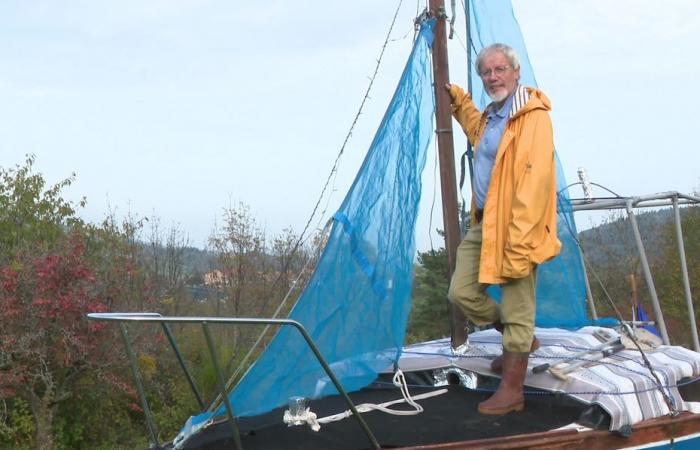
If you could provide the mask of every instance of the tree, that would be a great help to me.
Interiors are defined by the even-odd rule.
[[[105,306],[94,294],[95,281],[85,256],[85,246],[81,234],[74,232],[60,243],[59,247],[49,254],[37,256],[27,252],[17,253],[13,265],[0,269],[0,283],[3,289],[0,294],[0,312],[3,322],[0,332],[0,358],[3,362],[0,372],[0,392],[4,397],[18,395],[27,401],[36,423],[36,448],[48,449],[53,447],[52,430],[53,420],[59,405],[73,396],[82,376],[92,371],[101,369],[105,361],[113,361],[108,346],[100,344],[115,339],[104,324],[86,321],[86,313],[105,311]]]
[[[580,233],[588,264],[587,268],[593,294],[598,303],[598,315],[603,316],[615,316],[607,296],[614,302],[625,320],[631,320],[629,275],[635,275],[637,282],[638,304],[643,306],[651,320],[656,320],[651,302],[651,298],[642,269],[641,262],[629,221],[623,213],[612,214],[601,226]],[[670,340],[673,344],[690,345],[689,324],[680,264],[673,211],[668,208],[636,215],[658,298],[660,302]],[[681,215],[687,263],[692,294],[696,299],[700,284],[700,273],[697,269],[699,263],[697,255],[700,251],[700,207],[681,208]]]
[[[258,315],[270,317],[278,306],[277,302],[285,298],[296,298],[302,291],[311,273],[312,260],[309,252],[291,228],[283,229],[281,234],[273,239],[270,255],[273,261],[272,268],[274,279],[263,299]],[[269,303],[273,305],[274,309],[268,307]]]
[[[592,229],[581,232],[579,236],[587,266],[587,272],[598,315],[602,317],[616,317],[611,301],[622,314],[624,320],[631,320],[631,288],[629,278],[633,274],[637,282],[638,303],[651,315],[653,315],[648,287],[643,273],[641,261],[629,218],[625,212],[611,212],[602,224]],[[660,275],[665,263],[664,250],[668,244],[664,228],[668,225],[670,216],[667,210],[661,211],[635,213],[648,262],[656,279]]]
[[[680,262],[680,258],[674,221],[670,221],[666,224],[664,232],[665,236],[664,257],[663,264],[656,268],[659,273],[657,287],[663,307],[664,315],[667,322],[668,335],[674,343],[690,346],[692,342],[690,332],[690,325]],[[681,220],[687,269],[692,299],[696,301],[700,292],[700,206],[682,208]],[[696,322],[700,322],[700,311],[695,310]]]
[[[225,294],[223,299],[215,298],[215,314],[237,317],[246,316],[255,316],[261,302],[262,295],[270,278],[266,250],[266,237],[264,232],[258,225],[248,205],[241,202],[235,207],[231,206],[224,210],[223,225],[220,229],[215,229],[209,240],[210,249],[216,254],[217,271],[218,284]],[[227,371],[231,371],[241,353],[252,343],[255,329],[248,327],[233,326],[221,328],[221,339],[227,343],[221,347],[228,354],[223,358],[229,360],[226,365]]]
[[[209,247],[216,255],[216,266],[210,274],[210,278],[225,294],[223,299],[216,299],[216,315],[267,317],[272,315],[283,299],[288,299],[286,310],[281,311],[282,316],[288,311],[310,275],[310,271],[304,270],[311,258],[308,251],[299,238],[291,229],[286,229],[278,236],[273,238],[270,249],[267,245],[268,241],[265,232],[258,225],[255,218],[246,204],[240,202],[237,206],[224,209],[223,225],[215,230],[209,240]],[[249,350],[262,328],[246,327],[233,327],[221,333],[225,343],[222,347],[222,351],[228,352],[227,370],[232,372],[235,365],[239,364],[243,354]]]
[[[153,217],[149,220],[150,228],[149,244],[145,249],[145,265],[153,282],[155,294],[166,306],[170,306],[173,315],[179,315],[181,300],[184,296],[185,276],[184,260],[188,239],[178,226],[174,226],[168,230],[164,242],[163,231],[160,226],[160,221],[157,217]]]
[[[28,404],[35,422],[35,448],[47,449],[53,448],[52,426],[58,407],[77,392],[81,378],[89,373],[98,374],[120,386],[119,377],[113,373],[114,353],[108,343],[114,340],[113,330],[100,323],[87,322],[86,313],[104,311],[106,307],[97,294],[97,281],[91,268],[86,236],[88,228],[75,214],[76,205],[62,198],[62,190],[71,184],[72,177],[47,188],[43,176],[33,172],[34,157],[29,156],[23,166],[0,170],[0,227],[3,244],[0,266],[0,395],[4,398],[20,397]]]
[[[63,198],[63,190],[73,182],[72,177],[47,187],[44,177],[33,170],[34,158],[29,156],[23,165],[0,170],[0,288],[0,398],[8,400],[20,410],[25,404],[35,422],[32,448],[49,449],[54,447],[56,419],[66,404],[75,404],[77,398],[93,397],[95,404],[84,407],[99,410],[111,402],[139,409],[135,402],[136,392],[128,381],[126,357],[114,343],[119,341],[116,327],[87,319],[85,314],[110,310],[151,309],[153,297],[146,272],[141,269],[142,251],[137,239],[140,222],[128,219],[119,225],[111,215],[100,227],[86,224],[76,214],[76,209],[85,204],[83,199],[77,205]],[[155,344],[147,333],[133,333],[136,349],[149,351]],[[64,437],[80,447],[86,438],[77,431]]]
[[[413,296],[413,305],[409,319],[409,324],[407,334],[407,343],[439,338],[449,335],[450,321],[447,296],[449,284],[449,269],[447,253],[443,247],[436,251],[418,252],[418,264],[415,268],[415,276]]]
[[[18,250],[30,250],[40,248],[48,251],[54,242],[64,234],[65,227],[78,225],[82,222],[75,216],[75,208],[84,206],[85,198],[77,205],[61,197],[61,191],[73,183],[74,175],[46,188],[46,182],[42,175],[33,172],[35,156],[27,155],[24,165],[8,169],[0,167],[0,262],[7,264]]]

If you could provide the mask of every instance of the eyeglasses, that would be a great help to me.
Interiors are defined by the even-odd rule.
[[[498,66],[492,69],[484,70],[479,72],[479,74],[483,79],[492,75],[492,73],[498,76],[503,75],[507,70],[511,68],[512,67],[505,65],[507,66]]]

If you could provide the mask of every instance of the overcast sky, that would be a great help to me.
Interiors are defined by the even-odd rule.
[[[119,215],[158,216],[163,226],[177,225],[189,235],[191,244],[202,248],[225,207],[244,201],[270,236],[287,227],[302,231],[363,97],[398,1],[366,0],[330,2],[321,0],[240,2],[213,0],[7,0],[0,2],[0,166],[7,168],[22,162],[26,153],[36,154],[38,170],[52,183],[76,173],[76,181],[66,194],[72,199],[87,197],[88,205],[80,214],[89,221],[99,221],[111,208]],[[587,168],[590,179],[624,195],[676,190],[688,192],[700,187],[700,159],[696,145],[700,35],[700,2],[689,0],[648,1],[644,0],[518,0],[513,3],[539,84],[552,100],[555,141],[568,178],[574,182],[578,166]],[[417,3],[404,0],[371,97],[343,157],[327,215],[332,213],[350,184],[384,112],[410,50]],[[434,149],[426,167],[423,207],[418,225],[418,248],[429,248],[429,230],[442,227],[438,197],[431,225],[428,215],[433,198]],[[449,43],[452,81],[465,84],[466,62],[459,38]],[[464,40],[463,10],[458,6],[457,33]],[[433,245],[441,244],[433,232]]]

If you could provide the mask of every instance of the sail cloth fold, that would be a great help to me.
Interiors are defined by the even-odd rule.
[[[431,75],[430,52],[433,36],[431,23],[424,22],[398,86],[357,176],[334,219],[328,242],[307,287],[288,316],[304,325],[345,389],[351,391],[361,389],[373,381],[378,373],[398,360],[403,343],[410,305],[415,247],[415,226],[421,192],[421,176],[432,135],[432,116],[434,112],[434,97]],[[286,404],[292,396],[312,398],[337,393],[335,388],[297,330],[288,327],[280,330],[229,396],[237,416],[257,415]]]
[[[569,197],[566,189],[567,185],[559,158],[555,151],[557,168],[558,214],[558,236],[562,244],[562,250],[559,256],[541,265],[537,274],[537,298],[536,325],[540,327],[559,327],[573,329],[591,324],[586,315],[586,298],[585,277],[580,250],[576,240],[577,232]],[[537,87],[534,71],[530,62],[521,31],[509,0],[463,0],[469,2],[470,20],[469,24],[471,61],[476,61],[476,57],[481,49],[494,43],[504,43],[514,48],[520,59],[520,83],[526,86]],[[472,97],[482,111],[491,101],[480,82],[473,82]],[[472,80],[480,80],[475,64],[470,68]],[[489,287],[489,293],[496,298],[501,298],[496,286]],[[556,108],[556,99],[552,102]]]

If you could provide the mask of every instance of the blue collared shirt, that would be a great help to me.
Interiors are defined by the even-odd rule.
[[[483,209],[499,144],[506,126],[513,99],[512,94],[506,100],[501,108],[496,111],[492,108],[487,114],[488,121],[478,147],[475,153],[474,176],[474,190],[477,208]]]

